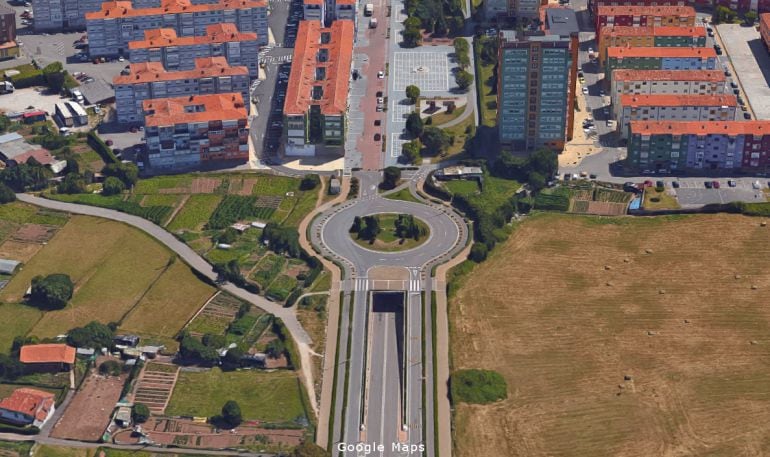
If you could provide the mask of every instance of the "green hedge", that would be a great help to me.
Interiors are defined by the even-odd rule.
[[[458,371],[452,374],[450,380],[450,384],[451,398],[454,403],[462,402],[480,404],[487,404],[507,398],[507,387],[505,379],[499,373],[490,370],[470,369]]]
[[[98,136],[94,130],[88,133],[87,140],[88,145],[95,150],[106,164],[115,163],[119,163],[118,159],[113,152]]]
[[[545,194],[541,192],[534,198],[534,208],[542,210],[568,211],[570,202],[569,197],[565,195],[555,194]]]
[[[39,428],[34,426],[26,427],[20,427],[9,424],[0,424],[0,433],[12,433],[24,435],[34,435],[39,434],[40,430]]]
[[[28,66],[23,66],[15,68],[21,73],[11,76],[9,79],[16,89],[26,88],[36,86],[42,86],[46,85],[46,80],[41,70],[36,69],[30,65]]]

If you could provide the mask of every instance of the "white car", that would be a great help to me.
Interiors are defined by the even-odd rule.
[[[582,89],[582,93],[588,95],[589,91],[587,87],[584,86]]]
[[[125,60],[126,59],[122,56],[121,55],[118,59],[119,62],[124,62]]]
[[[384,71],[379,71],[377,75],[378,79],[384,79],[385,73],[384,75]]]
[[[752,187],[755,189],[760,189],[761,187],[761,185],[759,181],[755,181],[752,183]]]
[[[384,98],[382,97],[378,97],[377,100],[377,104],[384,104]]]

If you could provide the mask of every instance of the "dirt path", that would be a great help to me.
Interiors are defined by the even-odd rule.
[[[307,236],[309,225],[317,215],[339,203],[344,202],[350,189],[350,180],[342,178],[341,192],[336,198],[317,207],[303,219],[298,228],[300,245],[308,253],[316,257],[332,275],[331,286],[329,293],[326,340],[324,355],[320,406],[316,400],[317,396],[313,395],[312,403],[316,414],[318,424],[316,436],[316,443],[326,449],[328,442],[329,416],[331,411],[334,375],[334,364],[336,349],[340,303],[339,297],[341,278],[341,272],[335,264],[316,254]],[[300,350],[302,362],[302,375],[309,393],[315,393],[314,385],[307,385],[307,379],[313,379],[306,374],[311,371],[310,348],[305,345]],[[319,191],[319,199],[322,198],[325,188],[325,183]]]

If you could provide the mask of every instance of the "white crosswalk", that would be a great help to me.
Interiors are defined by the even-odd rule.
[[[267,64],[282,63],[290,63],[292,60],[292,55],[274,56],[265,55],[260,59]]]
[[[419,279],[410,279],[409,281],[408,290],[411,292],[417,292],[422,290],[421,286],[420,281]]]
[[[365,291],[369,289],[369,282],[368,278],[354,278],[352,279],[353,283],[353,291]]]

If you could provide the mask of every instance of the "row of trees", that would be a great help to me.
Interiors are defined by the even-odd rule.
[[[431,154],[439,155],[447,150],[453,141],[453,138],[440,128],[428,125],[426,126],[418,113],[412,111],[407,118],[406,123],[406,127],[407,133],[414,139],[402,146],[402,154],[405,160],[409,163],[415,163],[419,160],[423,146]]]
[[[395,232],[398,237],[404,239],[410,238],[419,241],[419,239],[427,234],[427,230],[425,226],[418,223],[412,214],[399,214],[395,223]]]
[[[132,188],[138,180],[138,167],[132,163],[124,163],[121,162],[109,164],[102,168],[102,172],[106,177],[102,189],[102,194],[106,196],[119,194],[128,188]],[[89,172],[81,173],[75,160],[69,160],[67,167],[68,172],[57,187],[57,192],[65,194],[76,194],[89,192],[87,186],[93,182],[93,174]]]
[[[371,215],[362,217],[356,216],[350,229],[349,232],[357,235],[357,238],[368,241],[373,242],[380,233],[381,233],[382,229],[378,215]]]

